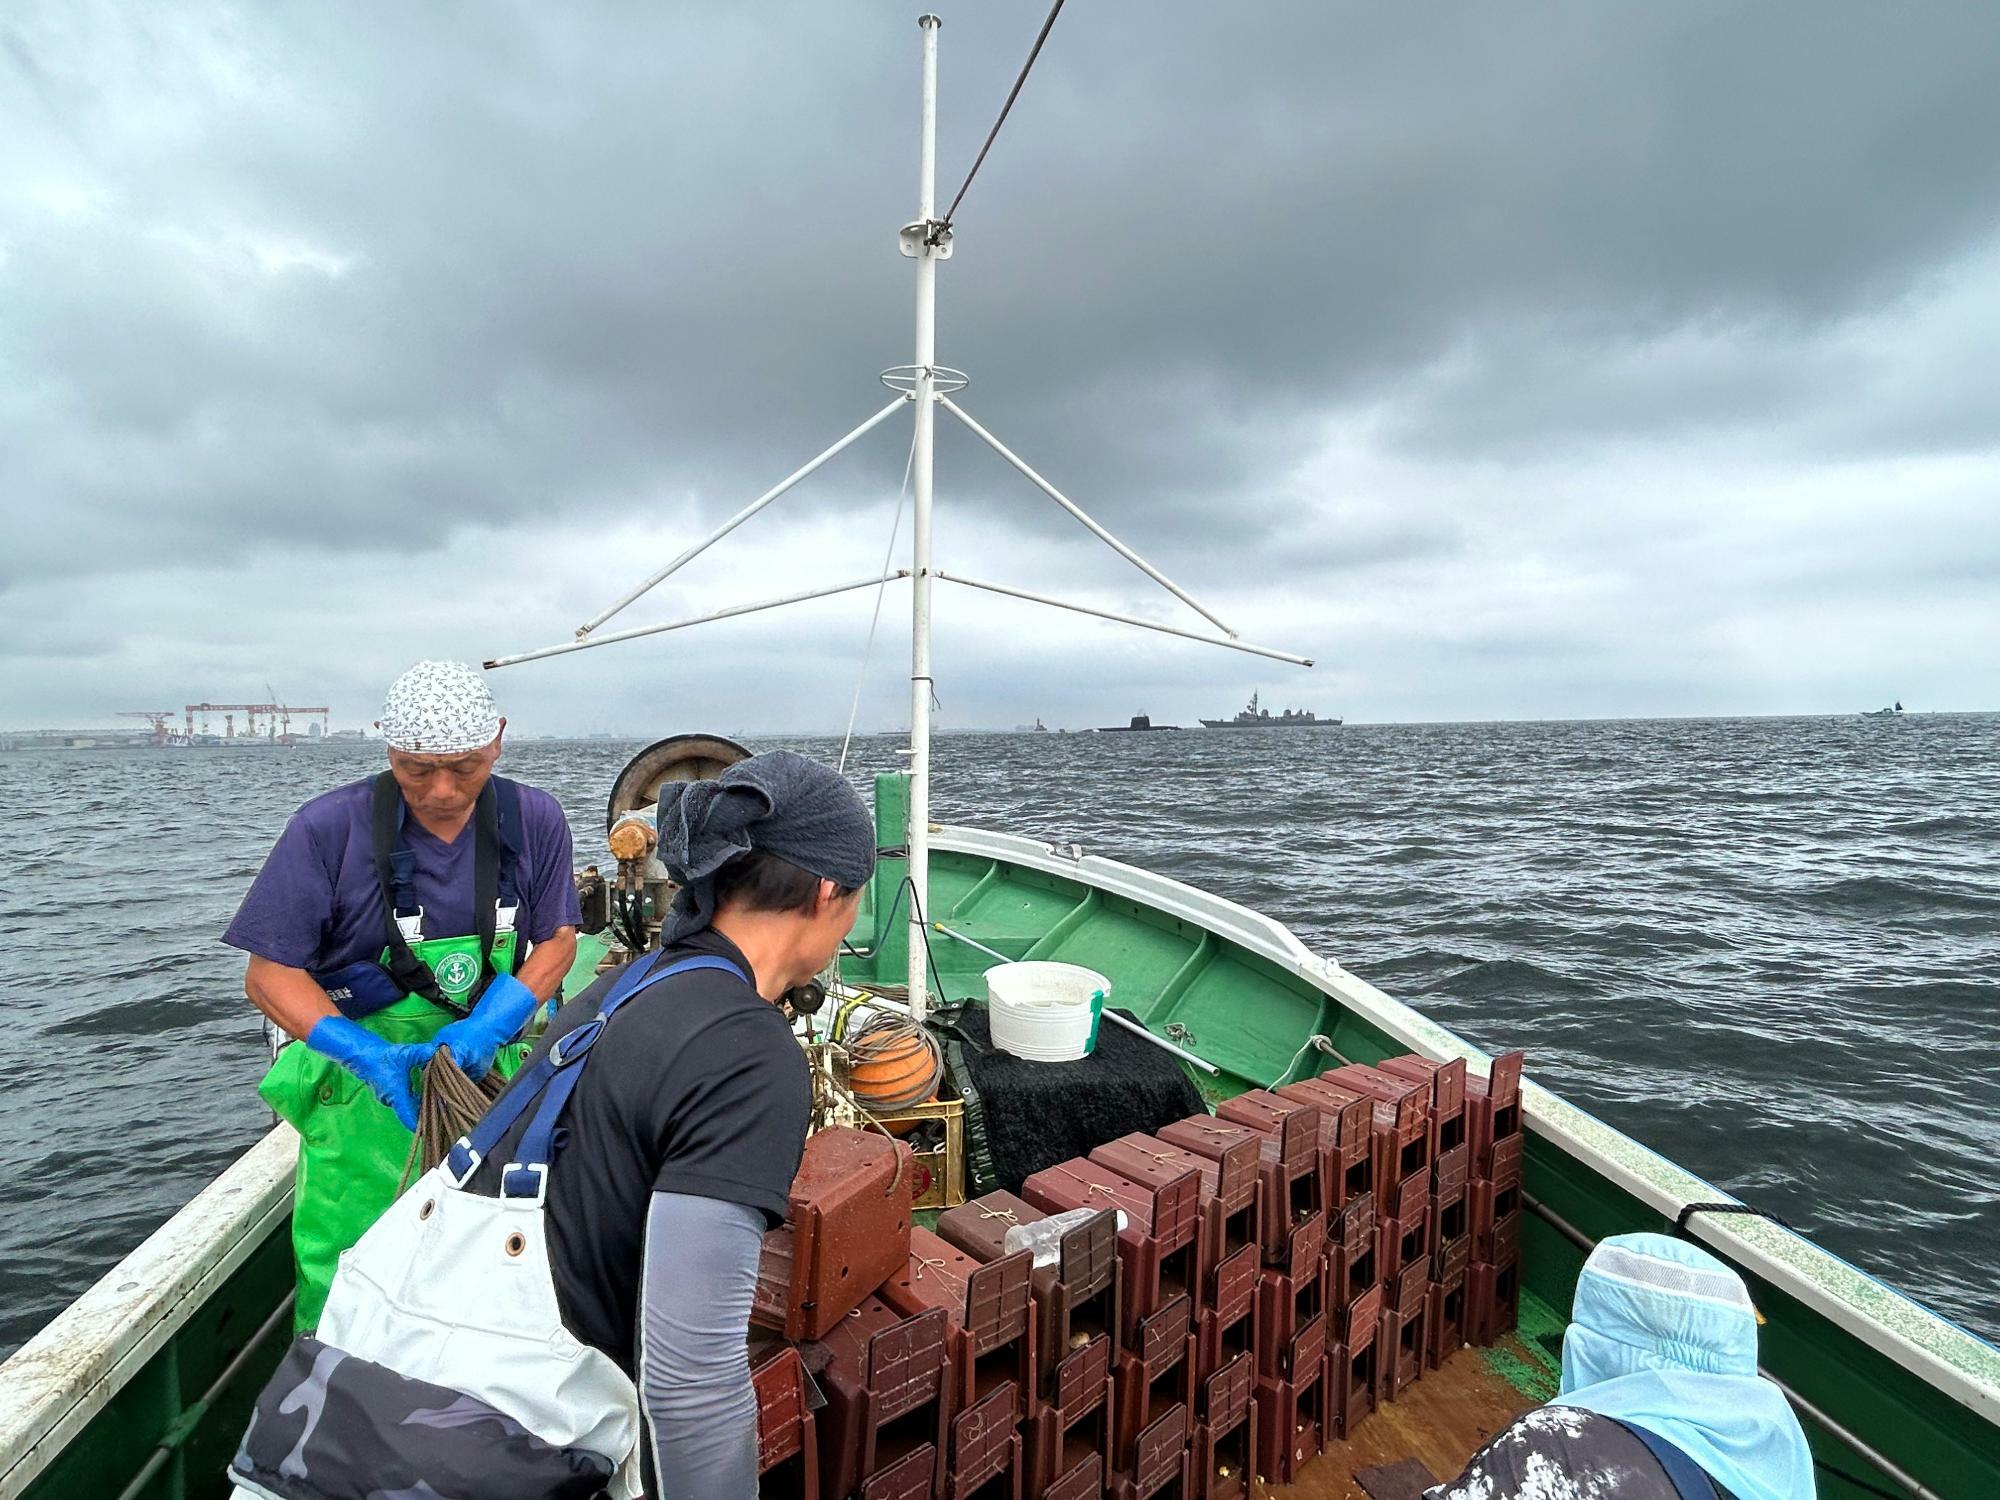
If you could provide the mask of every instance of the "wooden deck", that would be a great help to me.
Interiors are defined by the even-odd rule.
[[[1273,1500],[1369,1500],[1353,1477],[1354,1471],[1413,1458],[1423,1463],[1437,1482],[1456,1478],[1468,1461],[1496,1432],[1539,1403],[1496,1372],[1486,1351],[1467,1347],[1452,1355],[1439,1369],[1427,1372],[1399,1397],[1366,1419],[1347,1442],[1336,1443],[1306,1467],[1295,1486],[1267,1486],[1259,1492]]]

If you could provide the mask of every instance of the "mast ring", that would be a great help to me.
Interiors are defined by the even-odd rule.
[[[915,365],[900,365],[882,371],[878,378],[885,387],[906,394],[913,394],[924,367]],[[950,394],[963,390],[971,381],[964,371],[934,364],[931,368],[933,394]]]

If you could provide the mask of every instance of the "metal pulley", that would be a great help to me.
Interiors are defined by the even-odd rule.
[[[657,855],[658,835],[654,817],[662,789],[670,783],[712,779],[751,753],[743,746],[720,736],[683,733],[654,742],[636,755],[615,778],[606,807],[606,838],[618,868],[610,894],[612,927],[620,942],[634,953],[651,949],[676,888]]]

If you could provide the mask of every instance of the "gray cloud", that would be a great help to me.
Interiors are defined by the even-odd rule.
[[[1914,660],[1926,647],[1901,598],[1992,589],[2000,430],[1990,406],[2000,321],[2000,99],[1989,85],[2000,15],[1984,5],[1656,9],[1097,4],[1070,8],[960,220],[957,255],[942,271],[941,357],[974,372],[968,409],[1187,584],[1338,664],[1312,689],[1381,715],[1749,705],[1769,680],[1723,649],[1686,664],[1657,642],[1694,624],[1838,596]],[[468,657],[549,637],[879,405],[874,370],[908,359],[909,277],[891,236],[914,207],[915,10],[798,4],[635,15],[623,9],[27,7],[0,21],[0,127],[12,164],[0,178],[0,484],[11,541],[0,567],[6,719],[70,718],[127,691],[201,696],[231,672],[338,684],[358,697],[440,636]],[[941,546],[1129,609],[1146,596],[1051,507],[947,421],[940,437]],[[1080,663],[1073,631],[962,659],[966,723],[1033,716],[1013,680],[1046,665],[1086,719],[1119,695],[1234,700],[1246,664],[1146,643],[1104,655],[1093,625]],[[842,567],[872,565],[905,453],[896,423],[728,543],[756,560],[740,577],[814,580],[842,518],[871,529]],[[1033,28],[1012,7],[946,10],[942,187],[968,162]],[[798,627],[730,626],[795,701],[759,721],[794,728],[843,716],[854,641],[826,635],[823,662],[779,649]],[[712,671],[676,637],[618,667],[535,668],[551,714],[666,660],[723,704],[752,657]],[[443,575],[462,593],[484,572],[514,592],[504,605],[412,606]],[[1935,676],[1940,697],[1992,696],[1991,667]],[[685,599],[709,609],[734,564],[703,561]],[[1732,548],[1749,535],[1769,565],[1746,577]],[[974,620],[1012,623],[1016,606],[964,601]],[[1470,621],[1442,655],[1431,622]]]

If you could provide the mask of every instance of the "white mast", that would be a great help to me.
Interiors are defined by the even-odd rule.
[[[922,91],[919,172],[919,215],[900,237],[906,254],[915,240],[916,280],[913,482],[911,708],[909,834],[909,875],[911,886],[907,980],[909,1006],[919,1020],[927,1014],[927,936],[922,921],[928,913],[928,852],[930,715],[933,692],[931,660],[931,527],[932,523],[936,266],[944,248],[934,228],[938,16],[926,13],[919,21],[922,37]]]
[[[929,844],[932,584],[938,579],[1250,654],[1311,666],[1312,660],[1241,640],[1223,621],[1098,523],[948,397],[968,386],[965,372],[935,364],[935,291],[937,263],[953,256],[950,219],[1002,126],[1061,6],[1056,4],[945,219],[938,219],[935,188],[938,16],[923,14],[918,218],[899,231],[899,251],[916,262],[915,363],[883,371],[880,379],[900,396],[576,629],[572,640],[485,661],[489,669],[552,657],[886,583],[902,576],[912,581],[911,720],[909,748],[907,982],[909,1006],[919,1019],[928,1013]],[[660,623],[601,634],[596,629],[888,419],[903,398],[915,406],[911,469],[914,510],[911,565],[874,578],[830,585]],[[940,573],[932,568],[933,444],[936,409],[940,404],[1095,536],[1221,632],[1213,635],[1054,598],[1022,588]]]

